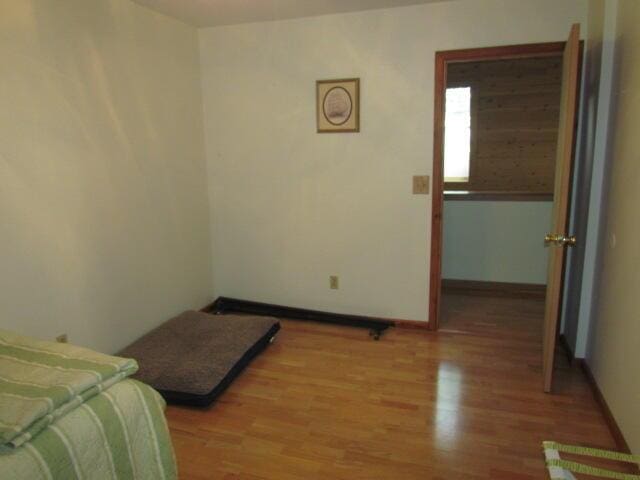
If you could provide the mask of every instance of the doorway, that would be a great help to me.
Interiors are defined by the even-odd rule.
[[[495,336],[524,334],[541,336],[546,286],[547,252],[542,241],[549,228],[552,209],[562,70],[562,57],[548,56],[450,63],[447,67],[445,106],[443,238],[440,329]],[[540,314],[531,318],[510,314],[514,305]]]
[[[443,309],[444,291],[478,296],[538,298],[531,309],[539,320],[537,331],[544,325],[544,350],[545,390],[550,391],[553,353],[548,354],[549,346],[555,346],[560,291],[563,272],[557,265],[564,260],[564,247],[576,241],[566,233],[567,207],[573,154],[579,69],[579,25],[573,25],[568,42],[560,42],[441,52],[436,54],[433,193],[429,326],[436,331],[456,313],[456,308]],[[499,322],[481,315],[479,320],[457,324],[459,328],[473,329],[492,335],[491,328],[499,328]],[[518,212],[518,202],[539,203],[537,210],[543,213],[536,218],[530,205],[526,216]],[[462,307],[477,313],[482,310],[477,301],[469,300]],[[558,248],[547,255],[542,248],[542,238]],[[507,204],[514,225],[505,225]],[[482,262],[479,267],[473,263],[473,254],[476,250]],[[456,242],[463,246],[447,257],[447,248],[455,250]],[[447,228],[446,220],[458,221],[458,225]],[[527,252],[526,242],[535,247]],[[512,271],[514,266],[519,266],[520,272]],[[514,238],[505,238],[507,234],[515,234]]]

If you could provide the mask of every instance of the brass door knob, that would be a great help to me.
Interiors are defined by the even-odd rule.
[[[547,246],[551,244],[562,246],[566,245],[571,247],[576,245],[576,239],[575,235],[567,236],[559,234],[546,234],[544,241]]]

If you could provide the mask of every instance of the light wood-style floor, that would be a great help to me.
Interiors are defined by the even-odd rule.
[[[540,346],[540,306],[525,300],[473,298],[445,299],[449,315],[468,315],[480,320],[468,320],[476,330],[458,334],[393,328],[377,342],[370,339],[366,330],[307,322],[285,321],[277,339],[208,410],[169,406],[167,412],[182,479],[258,479],[291,480],[335,479],[342,480],[465,479],[522,480],[546,478],[540,444],[545,439],[610,448],[615,446],[583,375],[560,358],[556,395],[543,394],[541,387]]]

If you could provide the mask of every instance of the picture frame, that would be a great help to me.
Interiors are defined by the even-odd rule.
[[[317,133],[351,133],[360,131],[360,78],[349,78],[345,79],[317,80],[316,88]]]

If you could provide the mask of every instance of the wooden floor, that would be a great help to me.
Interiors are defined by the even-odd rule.
[[[440,327],[441,331],[447,332],[473,334],[511,339],[516,338],[520,341],[528,342],[533,346],[541,345],[543,320],[545,303],[544,298],[523,298],[504,296],[497,297],[490,294],[477,294],[467,295],[456,291],[451,293],[444,291],[441,302]]]
[[[237,380],[210,409],[169,407],[167,412],[182,479],[372,480],[431,479],[499,479],[519,480],[548,478],[543,465],[540,442],[547,439],[614,449],[613,441],[581,371],[570,368],[560,357],[556,395],[542,393],[539,304],[496,299],[491,303],[477,297],[449,299],[446,315],[466,315],[454,330],[461,333],[392,329],[377,342],[370,339],[366,330],[305,322],[285,321],[277,339]]]

